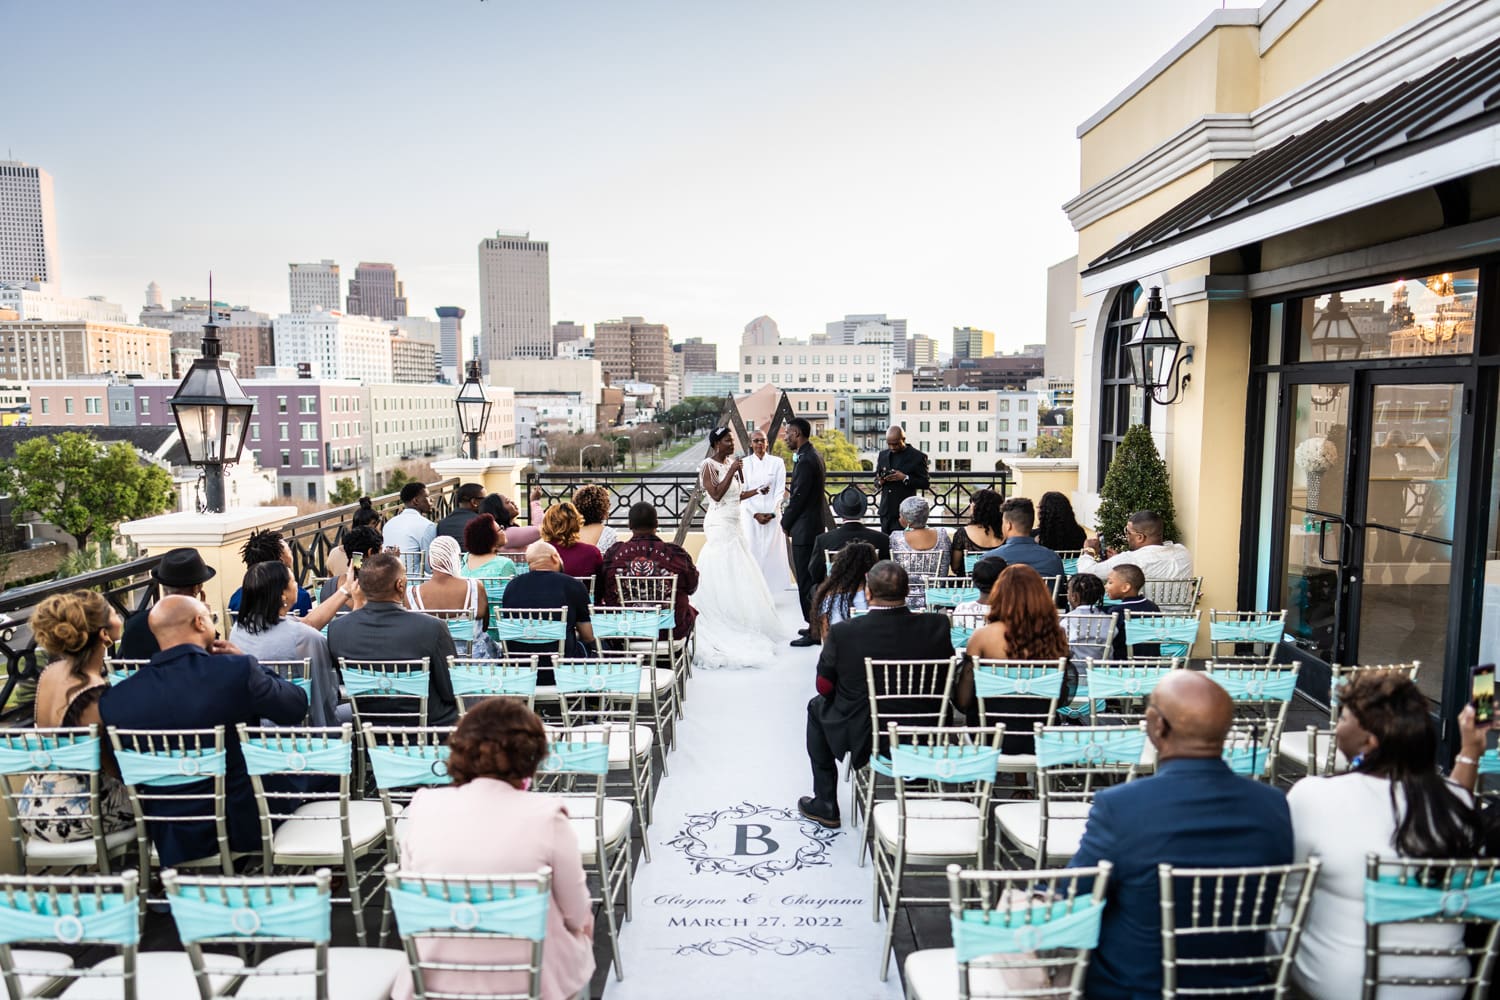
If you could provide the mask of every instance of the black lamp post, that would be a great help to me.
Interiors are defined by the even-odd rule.
[[[473,359],[469,365],[467,378],[462,385],[456,400],[460,430],[469,439],[469,458],[478,460],[479,437],[485,430],[493,404],[487,397],[481,380],[479,362]]]
[[[1185,374],[1178,380],[1177,373],[1182,361],[1191,358],[1192,349],[1184,347],[1164,309],[1159,287],[1152,287],[1149,294],[1146,315],[1130,341],[1125,345],[1134,374],[1134,384],[1148,394],[1159,405],[1174,403],[1191,377]]]
[[[200,357],[194,360],[174,395],[167,402],[173,413],[189,462],[204,469],[204,499],[207,512],[223,512],[225,507],[224,466],[236,463],[239,459],[255,402],[245,395],[233,371],[222,357],[210,287],[209,318],[205,325]]]

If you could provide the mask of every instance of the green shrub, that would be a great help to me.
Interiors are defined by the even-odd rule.
[[[1149,429],[1142,424],[1130,427],[1113,457],[1100,492],[1101,501],[1096,516],[1098,535],[1105,547],[1123,549],[1125,545],[1125,526],[1131,514],[1144,510],[1154,511],[1163,518],[1165,540],[1180,541],[1167,465],[1157,450]]]

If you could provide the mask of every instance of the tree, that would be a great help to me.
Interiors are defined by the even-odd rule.
[[[1064,425],[1059,435],[1044,435],[1037,438],[1026,454],[1031,457],[1054,458],[1067,458],[1072,456],[1072,439],[1073,427]]]
[[[398,492],[407,482],[411,481],[411,478],[402,468],[398,467],[391,470],[386,477],[385,488],[387,492]]]
[[[858,451],[840,431],[833,429],[825,429],[815,433],[811,439],[812,445],[824,462],[826,470],[830,472],[843,471],[861,471],[863,467]],[[779,436],[771,451],[784,460],[790,473],[792,469],[792,453]]]
[[[1124,548],[1124,527],[1131,513],[1144,510],[1154,511],[1163,518],[1165,540],[1179,541],[1169,474],[1166,464],[1159,454],[1149,430],[1143,424],[1130,427],[1113,457],[1105,477],[1096,518],[1099,537],[1107,547]]]
[[[159,514],[174,506],[173,478],[161,467],[142,461],[134,448],[122,441],[106,446],[87,433],[67,431],[53,437],[41,436],[18,444],[11,461],[0,467],[0,487],[12,496],[18,511],[34,513],[72,536],[81,552],[96,535],[106,543],[119,522]]]
[[[353,478],[344,477],[337,480],[334,488],[329,494],[329,502],[331,506],[341,506],[355,503],[364,495]]]

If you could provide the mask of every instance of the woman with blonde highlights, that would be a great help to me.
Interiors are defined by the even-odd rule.
[[[584,526],[583,518],[572,502],[564,501],[547,509],[542,520],[542,540],[549,542],[556,548],[562,561],[562,571],[569,576],[584,578],[594,577],[602,566],[603,558],[599,548],[580,539],[580,534]]]
[[[544,1000],[569,1000],[587,985],[593,973],[593,913],[577,841],[564,806],[555,798],[526,792],[538,766],[550,750],[542,721],[518,699],[489,697],[466,711],[449,741],[448,771],[453,785],[418,791],[404,814],[400,849],[402,869],[422,874],[479,875],[530,872],[550,865],[553,877],[541,972],[541,994]],[[454,965],[526,963],[530,947],[524,942],[456,938],[421,942],[418,946],[424,960]],[[424,973],[426,991],[454,995],[524,994],[525,974],[447,971]],[[411,980],[403,975],[392,994],[398,1000],[413,996]]]

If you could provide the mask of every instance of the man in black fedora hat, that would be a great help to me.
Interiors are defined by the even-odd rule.
[[[820,585],[827,576],[827,553],[836,552],[852,542],[863,541],[875,547],[880,559],[890,559],[888,534],[867,526],[862,521],[868,509],[868,498],[860,488],[850,485],[833,498],[831,507],[840,524],[818,536],[814,542],[808,568],[814,587]]]
[[[182,595],[206,601],[202,585],[214,576],[216,571],[205,564],[196,549],[184,547],[168,550],[150,574],[159,586],[159,599],[171,595]],[[149,607],[132,614],[126,621],[116,656],[122,659],[148,659],[159,651],[159,643],[147,625]]]

